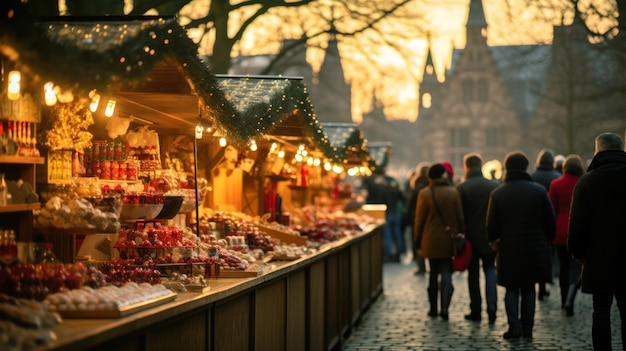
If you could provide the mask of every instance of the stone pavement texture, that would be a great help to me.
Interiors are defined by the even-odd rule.
[[[343,345],[345,351],[383,350],[387,351],[414,350],[427,351],[468,350],[478,351],[491,350],[593,350],[591,336],[592,301],[591,295],[579,293],[575,300],[574,316],[566,316],[560,305],[560,297],[557,284],[548,285],[550,295],[542,301],[537,301],[532,339],[503,340],[502,334],[508,329],[503,300],[504,296],[504,289],[498,286],[498,312],[495,324],[489,325],[483,302],[483,319],[479,322],[466,321],[463,316],[469,312],[469,297],[467,289],[467,273],[453,273],[454,292],[449,312],[449,322],[427,316],[429,305],[426,294],[428,275],[414,276],[415,264],[405,265],[398,263],[385,263],[383,269],[383,292],[369,308]],[[621,339],[619,313],[614,302],[611,314],[613,350],[623,350]],[[481,274],[481,285],[485,281]],[[480,290],[484,300],[484,290]]]

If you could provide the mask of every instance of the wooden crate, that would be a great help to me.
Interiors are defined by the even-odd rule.
[[[268,226],[260,224],[256,224],[260,231],[264,232],[268,235],[281,241],[288,244],[294,244],[300,246],[306,246],[307,236],[300,236],[285,232],[277,230]]]

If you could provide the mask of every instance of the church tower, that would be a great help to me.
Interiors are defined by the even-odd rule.
[[[312,102],[313,100],[316,115],[321,122],[353,123],[352,117],[351,94],[351,85],[345,81],[345,77],[336,37],[337,32],[333,24],[330,33],[330,37],[323,62],[320,68],[318,75],[317,83],[313,89],[310,88]]]
[[[438,80],[434,64],[432,53],[432,47],[429,33],[428,38],[427,56],[419,87],[419,95],[418,102],[419,106],[418,111],[418,119],[422,119],[422,121],[432,119],[434,105],[439,97],[439,87],[441,83]]]

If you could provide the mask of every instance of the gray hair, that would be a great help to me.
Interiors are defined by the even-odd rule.
[[[620,136],[614,133],[602,133],[596,137],[595,142],[595,153],[608,150],[624,150],[624,142]]]

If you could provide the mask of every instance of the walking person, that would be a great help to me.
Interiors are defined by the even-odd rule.
[[[545,188],[546,192],[549,191],[551,182],[562,174],[553,167],[556,163],[554,154],[552,150],[544,148],[537,155],[535,166],[535,171],[531,175],[532,180],[540,184]],[[550,292],[547,290],[546,283],[540,283],[538,290],[538,298],[540,301],[549,296]],[[552,267],[553,275],[558,271],[558,262],[555,258],[556,254],[556,247],[551,248]],[[552,279],[547,282],[552,284]]]
[[[413,236],[415,221],[415,214],[417,202],[417,198],[419,191],[428,185],[429,181],[427,173],[431,163],[424,161],[419,163],[416,167],[415,173],[409,181],[409,186],[410,190],[407,196],[405,207],[406,222],[408,227],[410,228],[411,238]],[[417,245],[413,242],[413,256],[417,265],[417,269],[414,274],[417,275],[424,275],[426,272],[426,266],[424,257],[420,256],[417,249]]]
[[[385,223],[383,227],[384,260],[388,262],[398,262],[401,254],[405,252],[404,244],[404,240],[397,235],[397,227],[400,227],[398,216],[397,201],[402,195],[398,188],[390,186],[386,177],[383,171],[377,170],[373,176],[364,179],[363,186],[367,191],[366,204],[382,204],[386,205],[385,218]]]
[[[486,221],[487,207],[490,194],[499,184],[495,181],[487,180],[482,174],[482,157],[476,153],[469,153],[464,156],[464,180],[457,187],[461,199],[465,222],[466,236],[472,246],[472,257],[468,272],[468,289],[470,297],[470,313],[464,316],[466,320],[477,321],[482,320],[482,299],[480,289],[480,271],[481,263],[485,279],[485,293],[489,323],[493,324],[496,320],[497,294],[495,260],[496,255],[487,242]]]
[[[438,163],[431,166],[428,171],[428,176],[430,180],[430,184],[419,192],[416,207],[415,227],[414,238],[421,255],[428,259],[430,270],[428,292],[430,307],[428,315],[432,317],[440,316],[443,320],[447,321],[449,317],[448,312],[453,292],[452,279],[452,258],[454,254],[452,236],[465,231],[461,201],[456,188],[451,185],[445,174],[445,168]],[[438,295],[440,295],[441,307],[438,314]]]
[[[556,249],[559,260],[559,285],[561,297],[561,308],[565,309],[567,316],[573,316],[574,312],[574,300],[578,289],[577,280],[580,273],[580,265],[574,261],[567,249],[567,240],[570,210],[570,206],[574,187],[584,172],[583,160],[577,155],[568,155],[564,160],[562,164],[562,176],[552,181],[548,194],[552,203],[557,219],[556,233],[553,243]]]
[[[535,283],[546,283],[552,278],[550,254],[551,244],[555,234],[556,222],[555,215],[549,198],[545,189],[533,181],[527,171],[529,163],[527,157],[521,152],[516,151],[508,154],[505,158],[505,170],[504,183],[491,192],[487,215],[487,236],[492,248],[497,251],[496,263],[497,277],[497,284],[505,288],[504,300],[508,323],[508,330],[503,335],[503,339],[532,338],[536,303]]]
[[[612,350],[610,318],[610,310],[615,297],[620,314],[622,343],[626,346],[626,327],[623,320],[626,315],[626,270],[624,270],[624,249],[626,245],[626,232],[624,226],[624,217],[626,210],[626,154],[624,150],[624,142],[619,135],[612,133],[603,133],[595,138],[595,153],[585,175],[581,177],[574,189],[569,223],[568,248],[574,259],[582,264],[581,287],[583,293],[593,294],[592,337],[594,350]]]

